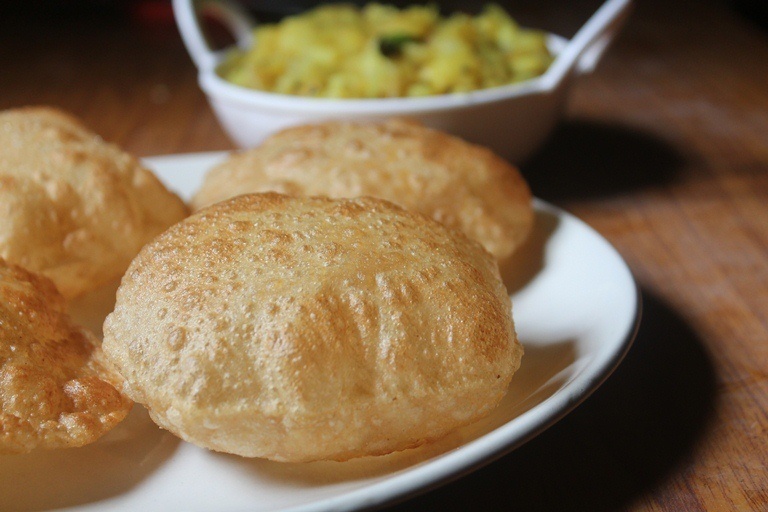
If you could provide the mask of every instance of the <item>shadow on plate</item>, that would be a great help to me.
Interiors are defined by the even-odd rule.
[[[143,407],[135,405],[126,419],[114,429],[95,443],[79,448],[33,452],[29,454],[0,456],[0,510],[35,511],[89,504],[122,494],[141,482],[171,457],[179,443],[178,439],[162,430],[154,424]],[[103,319],[114,309],[115,293],[119,284],[117,280],[70,303],[69,312],[75,321],[91,330],[101,339]]]
[[[642,323],[633,347],[621,365],[602,387],[572,413],[536,438],[504,457],[472,474],[430,493],[413,498],[406,503],[388,508],[390,512],[422,510],[461,511],[472,510],[579,511],[606,512],[624,509],[639,496],[658,485],[688,457],[712,421],[716,397],[716,374],[711,359],[695,332],[666,304],[644,290]]]
[[[663,140],[639,130],[619,125],[574,120],[561,123],[542,149],[522,166],[522,171],[535,195],[556,203],[570,200],[602,197],[672,182],[684,161],[683,156]]]
[[[544,266],[544,252],[546,243],[559,224],[559,217],[552,213],[540,210],[535,212],[534,223],[531,233],[522,246],[519,247],[511,257],[499,263],[501,277],[511,295],[525,286]]]
[[[212,454],[238,466],[244,472],[250,472],[257,480],[296,482],[306,486],[319,486],[387,475],[430,460],[473,440],[505,424],[546,400],[565,385],[575,371],[574,363],[576,359],[575,343],[569,339],[558,343],[539,344],[534,341],[526,346],[525,363],[513,378],[510,391],[496,410],[489,416],[474,424],[461,429],[437,441],[418,448],[384,456],[355,459],[344,462],[318,462],[302,464],[280,463],[257,459],[249,459],[223,454]]]
[[[76,299],[69,303],[68,307],[68,311],[72,318],[79,324],[89,329],[100,339],[103,337],[102,326],[107,315],[113,311],[115,305],[116,293],[120,283],[120,279],[117,279],[94,291]]]
[[[179,440],[163,431],[153,423],[143,407],[135,405],[128,417],[112,431],[95,443],[79,448],[33,452],[29,454],[0,456],[0,510],[37,511],[91,504],[124,493],[138,484],[169,459],[179,444]]]

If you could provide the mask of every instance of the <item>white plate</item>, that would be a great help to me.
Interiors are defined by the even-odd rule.
[[[526,349],[521,369],[514,377],[507,397],[491,416],[432,445],[392,455],[337,463],[284,464],[214,453],[192,446],[155,427],[141,406],[136,406],[126,421],[96,444],[82,448],[0,457],[0,509],[37,510],[64,508],[81,511],[108,510],[199,511],[300,511],[355,510],[378,505],[423,490],[470,471],[510,451],[557,421],[595,390],[618,364],[633,340],[639,317],[638,292],[630,272],[617,252],[593,230],[574,217],[543,202],[536,201],[537,221],[533,239],[504,273],[511,290],[518,333]],[[172,189],[187,199],[196,189],[206,169],[224,156],[221,152],[151,158],[146,161]],[[96,328],[113,304],[114,285],[74,305],[73,315]]]

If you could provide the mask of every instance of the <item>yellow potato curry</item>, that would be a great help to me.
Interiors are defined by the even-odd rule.
[[[420,96],[465,92],[523,81],[544,73],[553,59],[546,45],[546,32],[521,27],[500,6],[489,4],[476,16],[460,13],[442,17],[436,6],[411,6],[403,9],[371,2],[362,8],[348,4],[326,4],[299,15],[287,17],[278,23],[259,25],[255,30],[254,45],[246,51],[233,50],[218,70],[221,76],[232,83],[254,89],[293,95],[334,98],[374,98]]]

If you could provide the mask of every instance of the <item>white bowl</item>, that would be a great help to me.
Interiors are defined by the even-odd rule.
[[[199,83],[223,127],[238,146],[245,148],[255,146],[272,133],[290,126],[335,119],[345,120],[376,121],[395,116],[406,116],[417,119],[425,124],[486,146],[513,162],[519,163],[539,147],[560,119],[573,76],[592,71],[628,13],[631,0],[607,0],[570,41],[550,33],[548,44],[556,58],[544,75],[519,83],[471,92],[420,97],[369,99],[333,99],[304,97],[253,90],[230,83],[216,73],[226,51],[212,51],[206,42],[199,23],[197,8],[200,3],[193,0],[173,0],[175,17],[185,44],[199,71]],[[253,23],[245,12],[229,0],[208,0],[202,4],[230,29],[241,49],[250,46]]]

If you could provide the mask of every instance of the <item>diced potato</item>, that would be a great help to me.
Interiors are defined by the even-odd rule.
[[[488,5],[476,16],[458,13],[446,18],[440,16],[436,7],[416,5],[402,9],[371,2],[361,9],[350,4],[327,4],[297,16],[289,17],[277,24],[259,25],[255,30],[255,45],[245,52],[234,50],[218,70],[222,77],[238,85],[286,94],[339,98],[367,98],[428,95],[461,92],[503,85],[534,77],[544,73],[552,60],[546,46],[546,34],[540,31],[523,29],[498,5]]]

